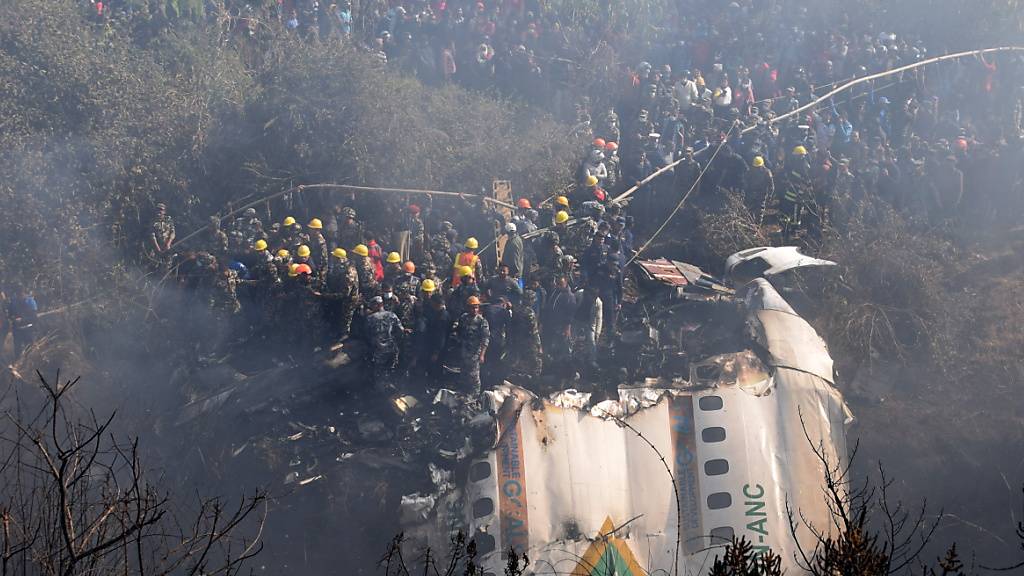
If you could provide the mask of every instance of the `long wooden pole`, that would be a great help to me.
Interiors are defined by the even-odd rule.
[[[285,190],[273,193],[243,205],[221,217],[219,220],[223,221],[236,215],[247,209],[251,208],[293,192],[301,192],[311,189],[331,189],[358,192],[376,192],[414,194],[425,194],[449,197],[472,198],[479,198],[483,201],[513,209],[516,209],[514,205],[488,197],[475,194],[468,194],[446,191],[414,189],[359,186],[343,184],[321,183],[294,186]],[[189,240],[210,227],[205,225],[171,244],[172,248]]]

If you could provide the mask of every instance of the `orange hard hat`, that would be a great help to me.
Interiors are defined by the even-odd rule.
[[[596,138],[593,142],[593,146],[596,148],[602,148],[602,149],[606,146],[606,142],[604,139],[600,138]]]
[[[408,273],[414,273],[416,269],[415,264],[411,261],[406,261],[403,266],[404,271]]]
[[[294,271],[296,275],[304,274],[311,275],[313,270],[311,268],[308,264],[303,263],[296,265]]]
[[[618,148],[618,144],[615,142],[608,142],[605,147],[606,150],[611,152],[612,151],[616,151]]]
[[[530,202],[529,199],[525,198],[520,198],[517,202],[517,207],[523,209],[529,209],[532,207]]]
[[[481,304],[480,299],[476,296],[471,296],[467,299],[466,304],[469,306],[477,305],[477,306]]]

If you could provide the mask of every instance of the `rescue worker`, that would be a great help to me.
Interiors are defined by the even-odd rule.
[[[236,233],[240,236],[245,245],[251,245],[257,240],[266,236],[262,223],[259,219],[255,208],[250,207],[245,209],[240,217],[235,219],[232,223],[231,228],[231,232]]]
[[[310,245],[314,247],[313,263],[315,268],[319,268],[322,272],[326,270],[329,262],[329,254],[328,243],[323,233],[323,224],[321,220],[317,218],[312,218],[307,226]],[[324,277],[323,272],[320,277]]]
[[[398,252],[390,252],[386,258],[384,268],[384,281],[389,282],[393,285],[397,279],[401,276],[403,272],[401,256]]]
[[[325,287],[323,292],[318,294],[324,301],[324,311],[328,321],[328,332],[331,337],[337,339],[343,339],[348,335],[355,310],[359,303],[359,278],[357,270],[348,259],[346,250],[337,247],[331,254],[330,264],[325,275]]]
[[[441,374],[442,355],[446,348],[451,326],[450,316],[443,297],[438,291],[434,281],[426,278],[421,285],[421,299],[424,303],[418,316],[415,331],[415,347],[416,359],[414,367],[415,371],[437,379]]]
[[[291,249],[298,245],[296,228],[297,222],[293,216],[287,216],[281,223],[276,244]]]
[[[481,293],[479,286],[475,277],[471,269],[467,266],[463,266],[455,273],[460,281],[459,285],[452,289],[448,304],[451,313],[457,317],[463,312],[463,307],[466,300],[471,296],[479,297]]]
[[[543,365],[541,339],[535,308],[537,296],[533,290],[525,290],[521,304],[513,307],[508,333],[506,358],[510,361],[509,372],[529,378],[540,376]]]
[[[432,236],[430,240],[430,248],[431,260],[438,269],[447,270],[453,266],[452,251],[452,245],[449,239],[449,233],[455,232],[452,223],[447,221],[443,221],[439,231]]]
[[[799,232],[805,204],[812,196],[810,173],[810,167],[807,157],[808,153],[806,148],[802,145],[796,145],[790,156],[786,161],[782,195],[779,202],[779,217],[783,230],[784,237],[787,241],[795,237]]]
[[[460,355],[461,383],[464,391],[477,396],[481,393],[480,366],[485,361],[490,338],[490,328],[487,321],[481,314],[481,302],[477,296],[471,296],[465,300],[466,312],[459,317],[457,329],[457,335]]]
[[[209,224],[206,231],[207,235],[205,244],[211,252],[220,258],[228,257],[229,243],[228,235],[222,230],[220,218],[212,215],[209,219]]]
[[[356,220],[356,211],[350,207],[345,207],[342,211],[342,218],[339,224],[339,243],[343,246],[353,246],[360,244],[364,241],[362,224]]]
[[[210,331],[212,337],[207,352],[216,353],[222,350],[236,332],[238,315],[241,311],[241,306],[237,294],[237,288],[239,281],[237,271],[228,267],[222,267],[216,277],[212,289],[209,302],[212,313],[213,325]]]
[[[489,385],[502,382],[507,372],[505,364],[505,351],[508,329],[511,322],[513,304],[505,297],[500,297],[482,306],[483,315],[487,322],[489,333],[488,355],[484,364],[484,375]]]
[[[176,233],[173,219],[167,213],[165,203],[158,203],[156,206],[156,212],[153,220],[150,226],[150,231],[148,243],[148,249],[156,258],[161,259],[166,257],[176,237]]]
[[[280,284],[280,276],[273,256],[268,249],[268,244],[266,240],[260,239],[254,243],[252,250],[250,272],[250,278],[242,283],[245,285],[246,303],[243,308],[251,333],[256,334],[262,333],[259,327],[271,325],[275,318],[272,303],[273,296]]]
[[[763,156],[755,156],[752,161],[750,170],[745,174],[743,188],[747,206],[752,210],[759,224],[763,223],[765,209],[774,201],[775,189],[775,184],[773,175],[770,169],[766,167]]]
[[[402,266],[402,273],[394,280],[393,284],[396,291],[400,294],[407,294],[411,296],[416,296],[420,283],[420,278],[415,275],[416,267],[412,261],[407,261]]]
[[[542,342],[550,357],[558,364],[563,365],[571,353],[571,331],[572,321],[576,311],[576,299],[569,287],[568,278],[564,273],[556,277],[554,290],[549,294],[543,310],[541,321],[543,333]]]
[[[373,380],[376,391],[380,393],[387,393],[393,386],[392,380],[398,361],[399,340],[403,333],[403,327],[397,315],[384,309],[384,302],[382,296],[374,296],[370,302],[370,313],[366,321],[367,341],[371,351],[371,357]]]
[[[354,257],[354,266],[358,274],[359,286],[359,292],[365,298],[376,294],[379,288],[379,284],[374,273],[373,265],[369,257],[369,250],[365,244],[358,244],[352,250]]]
[[[471,269],[477,281],[483,280],[483,273],[482,263],[475,251],[479,248],[479,243],[475,237],[471,237],[466,240],[464,247],[466,249],[458,253],[454,261],[452,283],[452,287],[458,287],[461,282],[461,276],[457,274],[460,267],[467,267]]]
[[[516,224],[510,222],[505,225],[506,242],[501,260],[501,264],[507,267],[511,278],[518,279],[522,277],[524,273],[525,267],[524,261],[525,257],[525,251],[522,237],[518,234],[518,230]]]

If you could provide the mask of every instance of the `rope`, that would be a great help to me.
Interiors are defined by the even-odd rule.
[[[731,126],[725,137],[721,141],[716,148],[707,164],[703,167],[694,182],[662,224],[656,231],[635,253],[626,263],[627,266],[633,262],[642,252],[644,252],[655,239],[665,228],[683,206],[689,197],[701,182],[703,176],[713,163],[720,151],[727,142],[730,135],[739,123],[736,120]]]

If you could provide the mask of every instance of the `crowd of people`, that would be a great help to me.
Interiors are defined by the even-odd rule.
[[[385,391],[407,376],[440,382],[458,375],[466,392],[479,392],[483,381],[499,381],[512,375],[527,383],[547,369],[561,377],[598,370],[598,348],[614,344],[626,262],[633,249],[632,222],[617,203],[588,199],[581,193],[545,199],[518,198],[514,211],[467,195],[448,208],[466,217],[467,230],[480,230],[465,235],[428,196],[422,206],[402,200],[353,199],[352,204],[374,205],[392,216],[378,234],[363,222],[354,206],[335,204],[326,216],[300,221],[291,216],[265,226],[255,208],[248,208],[222,226],[220,217],[212,217],[197,250],[176,251],[174,222],[163,204],[158,206],[144,247],[153,261],[172,268],[184,291],[200,302],[207,334],[195,342],[200,355],[219,354],[235,343],[264,344],[271,350],[300,354],[349,338],[365,342],[375,384]]]
[[[824,25],[815,10],[773,0],[683,1],[657,26],[640,27],[639,17],[653,6],[600,4],[598,15],[578,21],[549,5],[531,0],[391,0],[357,1],[278,0],[267,4],[227,2],[228,9],[256,35],[260,26],[272,25],[321,41],[336,40],[366,46],[394,68],[429,83],[456,83],[540,104],[575,127],[587,143],[566,196],[538,190],[523,194],[509,213],[475,195],[454,201],[364,195],[344,201],[297,200],[276,209],[311,216],[300,221],[290,216],[269,226],[270,208],[260,215],[252,208],[231,222],[212,217],[204,244],[172,262],[185,284],[207,296],[223,333],[211,334],[212,349],[255,332],[313,347],[351,335],[369,343],[376,382],[386,388],[403,374],[442,378],[451,367],[476,391],[483,380],[595,370],[601,348],[615,346],[626,263],[635,254],[634,233],[649,234],[690,190],[701,210],[720,210],[729,194],[740,196],[753,220],[780,243],[842,234],[854,219],[869,224],[883,210],[893,210],[928,226],[1013,224],[1024,205],[1024,63],[1017,52],[966,57],[866,82],[821,102],[818,98],[844,81],[918,62],[936,54],[919,39],[880,29],[867,18],[841,12]],[[158,260],[168,261],[176,237],[170,216],[159,206],[146,248]],[[669,164],[679,162],[637,193],[628,207],[613,198]],[[305,329],[275,332],[283,316]],[[585,55],[610,54],[619,57],[597,62]]]

